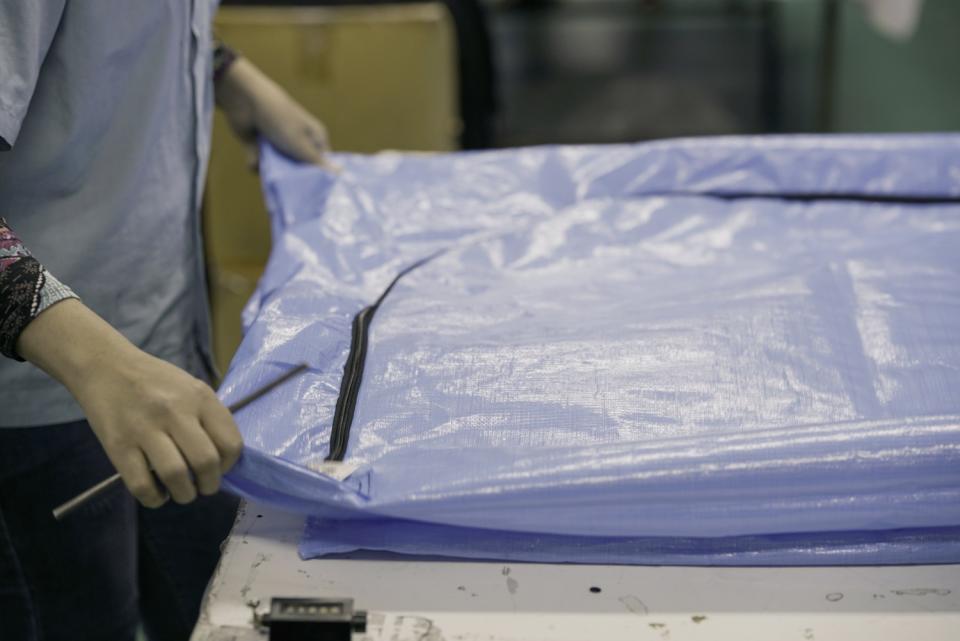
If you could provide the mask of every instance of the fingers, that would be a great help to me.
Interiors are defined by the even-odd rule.
[[[325,157],[329,150],[328,138],[324,126],[312,116],[298,107],[288,107],[288,118],[274,118],[262,124],[261,134],[283,153],[301,162],[314,164],[327,167],[329,163]]]
[[[159,507],[171,497],[178,503],[185,504],[194,500],[198,494],[211,495],[219,491],[221,475],[232,467],[242,452],[243,442],[231,415],[211,391],[201,406],[198,419],[183,421],[168,427],[165,431],[156,431],[140,441],[140,449],[132,448],[111,459],[129,490],[144,506],[152,508]],[[158,486],[154,474],[164,486]]]
[[[339,175],[343,171],[341,166],[333,162],[325,155],[318,164],[318,166],[334,174]]]
[[[164,504],[169,498],[167,494],[159,488],[154,479],[143,453],[138,449],[130,449],[120,456],[111,458],[124,483],[130,492],[140,503],[149,508],[157,508]]]
[[[341,169],[329,159],[328,155],[331,150],[327,133],[323,125],[316,121],[312,121],[306,126],[306,130],[303,138],[304,144],[313,150],[312,158],[311,162],[325,169],[334,173],[340,173]]]
[[[232,415],[220,402],[212,393],[201,409],[201,422],[207,435],[219,454],[220,472],[225,473],[234,465],[241,455],[243,448],[243,441]]]
[[[143,443],[143,450],[154,471],[176,502],[182,504],[189,503],[195,499],[197,492],[186,461],[174,441],[166,433],[157,433]]]
[[[196,488],[202,495],[212,495],[219,491],[221,471],[221,457],[213,442],[198,421],[186,424],[182,424],[170,434],[180,453],[188,465],[192,473]]]
[[[315,121],[311,118],[305,127],[304,138],[308,144],[322,156],[330,151],[330,147],[326,130],[320,123]]]
[[[324,160],[323,149],[305,135],[291,135],[283,137],[280,150],[287,155],[301,162],[315,164],[322,164]]]
[[[78,395],[91,426],[131,493],[146,507],[157,507],[167,500],[167,492],[177,503],[190,503],[200,493],[208,495],[218,492],[222,473],[236,462],[242,449],[242,440],[230,414],[221,404],[209,386],[170,364],[138,351],[129,360],[117,359],[125,365],[109,371]]]

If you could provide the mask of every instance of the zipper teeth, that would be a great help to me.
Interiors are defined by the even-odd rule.
[[[352,421],[363,373],[367,342],[366,337],[369,321],[376,309],[373,305],[362,310],[353,320],[350,355],[346,364],[333,420],[328,461],[342,461],[345,455],[348,442],[350,425]]]
[[[361,310],[353,319],[350,352],[345,366],[339,395],[337,401],[332,426],[329,451],[326,461],[342,461],[345,456],[365,365],[365,361],[368,345],[369,328],[376,311],[399,280],[408,273],[432,260],[444,252],[439,251],[413,263],[398,273],[376,301],[371,305]]]

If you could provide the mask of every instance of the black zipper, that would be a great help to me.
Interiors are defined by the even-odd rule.
[[[637,194],[637,196],[644,197],[688,196],[714,198],[719,200],[772,199],[793,202],[835,201],[886,204],[911,204],[915,205],[956,204],[960,203],[960,196],[934,195],[914,195],[880,194],[871,195],[845,192],[793,192],[775,193],[753,192],[707,192],[663,191]]]
[[[369,323],[375,311],[375,306],[368,306],[353,318],[352,328],[351,347],[345,367],[340,390],[336,405],[327,461],[342,461],[345,455],[349,437],[349,433],[363,372],[366,352]]]
[[[361,310],[353,319],[352,326],[350,351],[344,367],[344,373],[333,419],[329,451],[326,461],[342,461],[345,457],[358,396],[363,375],[369,338],[369,328],[376,311],[399,280],[408,273],[430,261],[443,252],[438,252],[412,264],[398,273],[381,295],[373,304]]]

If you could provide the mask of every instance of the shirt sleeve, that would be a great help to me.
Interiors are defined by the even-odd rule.
[[[74,293],[50,274],[29,252],[3,219],[0,217],[0,354],[19,361],[23,360],[16,351],[16,343],[21,333],[36,316],[55,303],[68,298],[77,298]]]
[[[66,0],[5,0],[0,3],[0,151],[9,150],[15,143],[33,95],[40,70],[62,17]]]

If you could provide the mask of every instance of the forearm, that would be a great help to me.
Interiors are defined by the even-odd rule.
[[[222,69],[215,83],[215,102],[228,118],[235,129],[236,133],[242,137],[250,137],[260,133],[258,125],[264,116],[263,111],[272,107],[276,101],[286,97],[284,90],[247,59],[242,57],[236,57],[226,68]]]
[[[220,477],[239,457],[243,442],[228,410],[222,406],[210,387],[176,367],[142,351],[73,296],[69,289],[45,290],[54,280],[32,256],[4,222],[0,228],[0,334],[5,354],[21,360],[26,359],[63,384],[77,400],[104,449],[128,487],[144,505],[155,507],[164,502],[164,494],[153,479],[152,468],[177,502],[191,502],[198,491],[210,495],[218,490]]]
[[[73,292],[54,277],[34,258],[9,226],[0,218],[0,339],[3,355],[11,358],[29,361],[63,384],[76,398],[82,395],[84,382],[92,382],[94,373],[103,370],[105,365],[137,353],[137,349],[110,325],[81,303]]]
[[[242,58],[238,58],[224,71],[218,77],[215,83],[214,95],[216,104],[229,119],[237,134],[245,138],[256,134],[253,94],[250,89],[251,75],[257,75],[258,71],[250,62]],[[237,130],[238,125],[242,126],[245,130]]]
[[[96,372],[101,372],[137,355],[139,350],[121,334],[78,300],[65,300],[37,315],[21,333],[16,348],[21,357],[32,363],[60,382],[77,398],[83,398],[84,384],[94,383]]]
[[[324,157],[330,146],[324,125],[301,106],[279,85],[271,79],[249,60],[231,52],[221,57],[215,56],[215,81],[214,86],[216,105],[220,107],[235,134],[250,146],[255,157],[257,140],[260,136],[283,153],[302,162],[312,163],[331,168]]]
[[[214,97],[217,106],[228,112],[237,108],[250,108],[250,97],[245,85],[246,81],[245,77],[253,66],[249,61],[243,58],[233,49],[221,42],[217,41],[213,54]],[[239,67],[240,73],[235,72]]]
[[[22,333],[17,346],[23,356],[64,384],[79,402],[91,427],[131,492],[147,506],[154,507],[164,503],[164,495],[151,476],[151,467],[176,501],[183,503],[193,500],[197,492],[210,495],[218,490],[220,477],[237,459],[242,448],[242,441],[230,415],[207,385],[174,366],[143,352],[107,323],[77,300],[66,300],[41,313]]]

